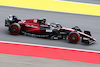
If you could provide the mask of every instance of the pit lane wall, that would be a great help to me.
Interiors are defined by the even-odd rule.
[[[0,5],[10,6],[17,7],[28,8],[33,9],[46,10],[53,11],[64,12],[73,13],[82,14],[93,15],[100,16],[100,5],[87,4],[77,3],[71,2],[67,2],[52,0],[0,0]]]

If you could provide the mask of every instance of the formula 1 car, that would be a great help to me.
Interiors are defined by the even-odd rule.
[[[57,23],[53,23],[49,24],[48,22],[46,25],[46,20],[45,18],[41,20],[39,19],[33,19],[21,20],[19,19],[15,16],[10,15],[6,20],[5,18],[5,26],[8,27],[9,27],[9,31],[11,35],[16,35],[21,34],[34,36],[34,35],[38,37],[47,37],[51,39],[65,39],[71,43],[77,44],[75,43],[78,43],[81,39],[81,42],[88,44],[92,44],[96,42],[96,38],[95,40],[91,35],[90,31],[84,31],[84,34],[82,31],[78,26],[76,26],[72,28],[67,28],[63,27],[59,24]]]

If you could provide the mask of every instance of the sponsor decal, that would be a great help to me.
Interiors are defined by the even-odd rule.
[[[37,23],[37,19],[34,19],[33,22],[36,23]]]
[[[29,24],[25,25],[27,27],[37,28],[39,27],[32,25],[27,25]]]
[[[52,32],[52,30],[48,30],[47,28],[46,32]]]

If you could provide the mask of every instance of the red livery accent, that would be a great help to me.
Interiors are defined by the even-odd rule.
[[[36,33],[41,33],[40,30],[40,28],[39,23],[37,19],[29,19],[31,20],[26,20],[18,22],[18,24],[22,25],[23,26],[23,30],[27,32],[30,32],[33,33],[31,32]]]

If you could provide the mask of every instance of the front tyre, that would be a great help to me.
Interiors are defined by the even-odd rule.
[[[18,35],[20,32],[21,28],[19,24],[18,23],[14,23],[9,27],[9,31],[11,35]]]
[[[79,42],[80,38],[79,34],[76,32],[71,32],[70,34],[69,32],[68,39],[70,43],[74,43],[75,44]]]

